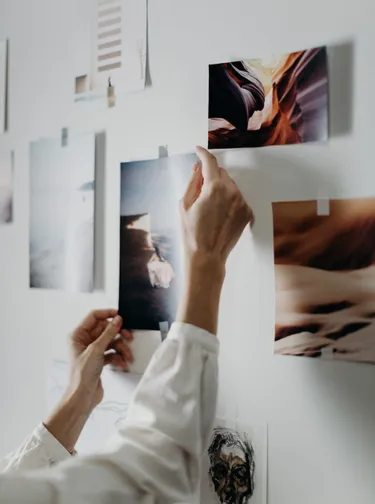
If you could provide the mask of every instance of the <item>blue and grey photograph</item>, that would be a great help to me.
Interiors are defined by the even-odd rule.
[[[121,164],[120,270],[119,311],[124,320],[125,327],[136,330],[159,330],[159,323],[164,322],[172,323],[176,317],[178,295],[181,289],[182,253],[179,225],[179,200],[182,196],[196,159],[195,153],[151,160],[125,163]]]

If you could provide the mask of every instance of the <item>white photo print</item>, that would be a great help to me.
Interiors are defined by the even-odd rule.
[[[30,159],[30,288],[57,289],[78,292],[91,292],[94,288],[94,229],[95,163],[95,134],[87,134],[69,138],[67,146],[62,147],[61,140],[47,139],[31,144]]]
[[[147,0],[81,0],[76,3],[75,22],[76,51],[74,55],[74,85],[75,101],[88,101],[98,99],[108,99],[108,106],[113,108],[116,104],[116,96],[125,92],[141,90],[145,87],[147,51]]]

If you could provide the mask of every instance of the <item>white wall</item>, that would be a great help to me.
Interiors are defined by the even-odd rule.
[[[187,151],[207,139],[207,63],[349,41],[354,43],[353,87],[347,80],[345,55],[336,50],[332,68],[332,101],[334,138],[326,145],[310,145],[225,153],[222,160],[236,169],[235,175],[258,216],[253,238],[246,234],[230,261],[221,311],[220,336],[222,341],[220,411],[229,416],[236,412],[242,420],[265,419],[269,424],[269,500],[270,504],[373,503],[375,496],[375,367],[274,356],[272,352],[274,309],[271,212],[270,200],[315,198],[322,181],[329,187],[331,196],[375,195],[374,145],[375,7],[373,0],[317,0],[305,3],[300,0],[252,2],[248,0],[191,0],[185,3],[174,0],[149,0],[149,41],[152,84],[144,93],[129,95],[111,111],[100,105],[73,104],[75,42],[71,35],[73,0],[0,0],[0,38],[10,38],[10,132],[0,143],[16,148],[15,225],[0,229],[0,452],[11,449],[45,414],[45,372],[49,357],[65,351],[65,335],[89,309],[117,303],[119,161],[152,155],[160,144],[168,144],[171,151]],[[38,137],[57,135],[63,125],[78,131],[108,129],[106,232],[106,289],[104,294],[84,295],[28,291],[28,143]],[[352,95],[353,115],[348,114],[347,97]],[[349,118],[351,123],[348,133],[341,133]]]

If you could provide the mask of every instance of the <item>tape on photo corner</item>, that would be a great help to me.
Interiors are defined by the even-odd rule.
[[[159,159],[169,157],[168,149],[168,145],[164,145],[166,146],[159,146]]]
[[[159,323],[159,327],[161,334],[162,341],[164,341],[166,338],[168,334],[169,330],[169,324],[166,320],[165,322],[161,322]]]
[[[328,196],[328,192],[326,188],[321,188],[318,193],[317,206],[317,215],[320,216],[328,216],[330,213],[330,201]]]
[[[61,143],[62,147],[66,147],[68,144],[68,128],[62,128],[61,133]]]

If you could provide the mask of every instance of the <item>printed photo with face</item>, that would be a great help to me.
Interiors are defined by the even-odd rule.
[[[201,493],[201,504],[213,504],[217,503],[234,504],[245,504],[249,503],[260,504],[266,504],[266,432],[264,426],[259,426],[252,428],[248,427],[244,428],[236,422],[220,421],[214,429],[212,434],[207,452],[204,457]]]
[[[179,225],[179,203],[192,172],[192,167],[196,161],[196,154],[188,154],[145,161],[122,163],[121,168],[120,266],[119,311],[127,328],[142,330],[159,330],[159,324],[167,321],[169,325],[175,320],[178,298],[182,283],[182,252]]]
[[[328,140],[328,75],[327,52],[325,46],[320,48],[273,56],[268,58],[238,61],[209,65],[209,126],[208,143],[210,149],[221,149],[291,144]]]
[[[317,215],[317,201],[282,202],[273,204],[276,295],[275,350],[277,354],[371,363],[375,363],[375,244],[374,240],[375,226],[375,198],[330,199],[329,215]]]

